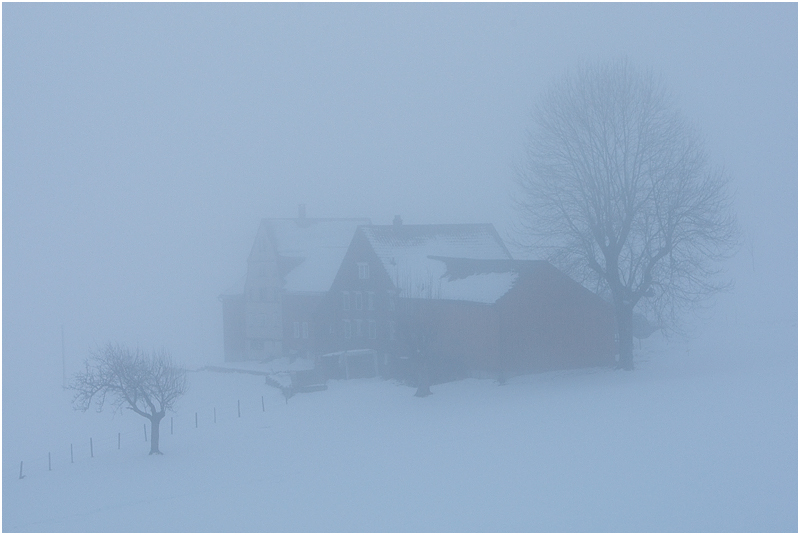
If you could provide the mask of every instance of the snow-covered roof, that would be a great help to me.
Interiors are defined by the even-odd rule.
[[[443,299],[478,302],[491,304],[504,295],[512,288],[518,277],[518,273],[511,271],[500,273],[481,273],[458,279],[451,279],[445,275],[440,281],[439,298]]]
[[[340,266],[357,227],[370,224],[370,219],[318,219],[305,218],[301,219],[265,219],[279,258],[294,260],[293,265],[284,275],[284,290],[288,292],[309,292],[320,293],[328,291]]]
[[[448,272],[446,258],[453,258],[508,261],[512,257],[491,224],[445,225],[396,225],[360,227],[395,286],[400,292],[400,297],[445,299],[492,303],[509,290],[518,276],[509,266],[504,272],[489,272],[454,275]]]

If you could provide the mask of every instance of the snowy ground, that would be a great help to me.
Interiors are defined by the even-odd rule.
[[[703,338],[687,342],[646,341],[634,372],[593,369],[515,377],[502,387],[489,380],[468,380],[433,386],[434,395],[420,400],[409,387],[382,380],[331,381],[327,391],[296,395],[286,404],[281,394],[256,375],[202,371],[190,374],[191,389],[178,408],[171,433],[169,416],[162,424],[162,456],[148,456],[140,417],[132,414],[73,413],[67,392],[41,393],[47,407],[23,429],[3,429],[3,531],[87,532],[410,531],[726,531],[797,531],[797,325],[779,326],[761,326],[755,334]],[[5,395],[3,412],[16,410]],[[24,479],[19,480],[19,460],[23,460]],[[47,470],[47,451],[51,451],[52,471]],[[89,457],[89,436],[94,445],[94,458]],[[73,442],[74,464],[69,460],[69,444]]]

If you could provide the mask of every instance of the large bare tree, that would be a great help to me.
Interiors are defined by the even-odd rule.
[[[681,313],[727,285],[720,280],[721,262],[734,252],[738,231],[725,172],[711,166],[697,129],[683,117],[662,82],[651,73],[638,70],[625,59],[614,62],[587,64],[554,84],[533,109],[533,124],[528,132],[527,157],[518,174],[517,208],[520,216],[519,243],[534,250],[586,284],[609,296],[615,309],[621,369],[633,369],[632,318],[636,307],[661,326],[674,325]]]
[[[169,355],[163,351],[147,354],[137,349],[133,352],[124,346],[109,344],[94,352],[85,364],[85,371],[77,373],[72,380],[71,387],[75,392],[73,403],[75,410],[87,411],[94,402],[98,412],[102,410],[107,397],[116,410],[126,408],[150,420],[151,424],[150,454],[162,454],[159,450],[159,426],[167,410],[171,410],[178,398],[186,392],[187,386],[185,370],[174,365]]]

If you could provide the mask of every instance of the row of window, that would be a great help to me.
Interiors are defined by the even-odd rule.
[[[377,339],[377,324],[375,320],[366,320],[366,332],[364,328],[364,320],[359,319],[353,320],[344,319],[343,322],[342,336],[347,339],[354,338],[360,338]],[[388,330],[389,340],[396,340],[396,325],[394,321],[388,321]]]
[[[352,295],[352,306],[354,310],[363,310],[363,293],[359,291],[352,292],[346,291],[342,291],[343,299],[342,304],[343,310],[351,310],[351,293]],[[374,310],[374,292],[366,292],[366,310]]]
[[[342,331],[344,338],[361,338],[366,337],[370,339],[376,339],[377,334],[376,321],[374,320],[367,320],[367,328],[365,333],[364,328],[364,320],[357,319],[359,320],[343,320],[343,331]]]
[[[347,339],[356,338],[367,338],[373,340],[377,338],[377,322],[374,320],[365,320],[357,319],[355,320],[343,320],[342,336]],[[293,322],[293,334],[295,339],[309,339],[309,322]],[[250,348],[253,350],[264,350],[264,340],[258,339],[250,339]],[[396,323],[393,321],[388,321],[388,336],[389,340],[396,340]],[[366,329],[364,324],[366,322]]]
[[[350,310],[352,305],[353,310],[360,310],[364,309],[364,292],[358,291],[342,291],[342,310]],[[366,294],[366,310],[375,310],[375,292],[367,291]],[[388,309],[392,312],[395,308],[394,297],[390,294],[388,301]]]

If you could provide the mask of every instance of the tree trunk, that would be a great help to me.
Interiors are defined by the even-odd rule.
[[[157,414],[150,417],[151,425],[151,448],[149,453],[150,455],[155,454],[161,455],[162,454],[159,449],[159,436],[160,422],[164,415],[162,414]]]
[[[426,355],[421,359],[418,376],[418,387],[416,392],[414,395],[417,397],[423,397],[433,394],[430,390],[430,372]]]
[[[634,370],[633,359],[633,331],[632,327],[633,321],[633,310],[631,306],[622,303],[615,306],[617,328],[618,340],[619,360],[618,367],[624,370]]]

